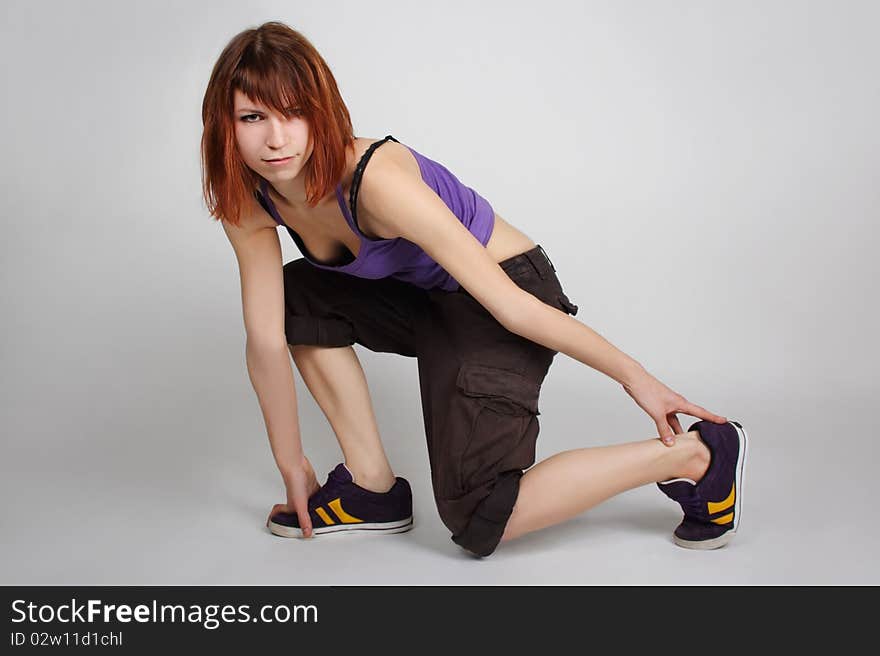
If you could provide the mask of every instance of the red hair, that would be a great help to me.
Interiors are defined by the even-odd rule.
[[[234,118],[234,93],[235,89],[281,114],[295,101],[309,125],[314,152],[303,170],[307,202],[313,208],[338,183],[344,172],[347,148],[353,146],[354,138],[349,112],[339,93],[335,79],[325,61],[304,35],[279,22],[273,21],[239,33],[225,47],[214,66],[203,100],[202,111],[203,130],[201,145],[203,195],[211,216],[239,226],[243,209],[250,205],[260,178],[240,157],[236,144]]]

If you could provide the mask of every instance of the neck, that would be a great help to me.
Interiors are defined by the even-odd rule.
[[[280,196],[284,201],[288,205],[295,208],[305,208],[307,205],[304,185],[299,177],[288,181],[278,181],[274,182],[267,180],[268,185],[272,187],[276,195]]]

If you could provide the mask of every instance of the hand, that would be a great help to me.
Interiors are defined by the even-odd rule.
[[[282,474],[287,492],[287,503],[274,505],[267,519],[267,526],[273,515],[279,512],[296,513],[305,538],[312,537],[312,525],[307,506],[308,499],[320,488],[313,467],[304,454],[302,459]]]
[[[652,419],[656,424],[660,437],[667,446],[672,446],[674,442],[674,435],[684,433],[676,413],[680,412],[716,423],[727,423],[727,418],[712,413],[701,407],[687,401],[684,397],[670,389],[647,372],[642,372],[633,381],[623,384],[624,389],[635,401]]]

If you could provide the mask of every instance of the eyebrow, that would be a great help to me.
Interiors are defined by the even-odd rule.
[[[236,109],[236,112],[245,112],[264,113],[264,110],[245,107]],[[299,107],[299,104],[292,104],[287,108],[295,108]]]

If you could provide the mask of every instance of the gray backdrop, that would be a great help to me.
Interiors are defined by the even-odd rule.
[[[3,90],[2,457],[0,461],[0,584],[417,583],[880,583],[871,481],[876,478],[878,207],[878,2],[446,2],[432,6],[407,2],[41,2],[17,0],[2,3]],[[383,439],[394,469],[413,484],[417,528],[399,536],[352,536],[303,541],[272,537],[263,526],[270,507],[285,499],[246,366],[237,264],[221,227],[210,219],[200,193],[201,100],[213,62],[233,34],[274,18],[304,32],[333,69],[358,135],[377,139],[389,134],[445,165],[548,251],[582,320],[692,401],[743,422],[752,438],[741,531],[728,548],[704,553],[679,549],[669,539],[681,511],[652,485],[627,492],[571,521],[501,546],[489,560],[474,560],[450,541],[431,496],[415,360],[356,348],[366,371]],[[655,425],[612,380],[560,354],[543,387],[538,460],[567,449],[651,438]],[[303,439],[321,480],[342,457],[332,430],[296,373]],[[286,260],[301,256],[286,233],[280,233]]]

